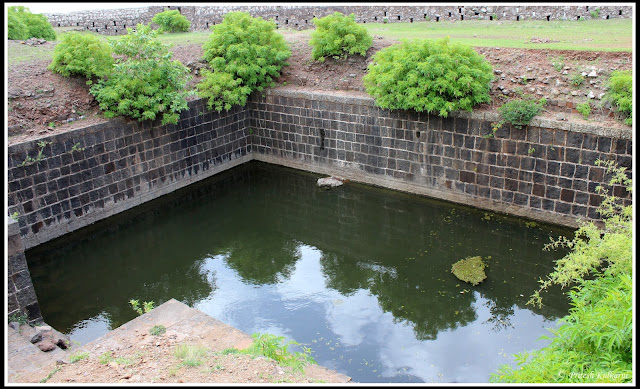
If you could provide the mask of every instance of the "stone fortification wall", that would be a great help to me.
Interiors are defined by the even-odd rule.
[[[279,28],[288,28],[300,30],[314,27],[312,21],[314,17],[320,18],[336,12],[347,14],[354,13],[358,22],[364,23],[403,22],[410,23],[424,21],[438,22],[443,21],[486,20],[576,20],[580,18],[589,19],[596,17],[600,19],[630,18],[634,15],[632,6],[608,5],[527,6],[495,6],[473,5],[460,6],[453,4],[449,5],[399,6],[386,5],[366,6],[332,5],[324,6],[279,6],[258,4],[254,6],[153,6],[137,8],[85,11],[81,11],[64,14],[45,14],[53,26],[68,27],[76,27],[82,30],[89,30],[108,35],[126,34],[126,27],[134,27],[138,23],[148,24],[154,15],[167,9],[177,9],[192,22],[191,31],[203,31],[222,21],[225,14],[232,11],[245,11],[256,17],[274,20]]]
[[[127,121],[120,119],[43,138],[46,145],[41,147],[34,141],[12,145],[8,150],[8,202],[10,215],[18,211],[19,230],[26,249],[80,228],[242,163],[249,159],[251,151],[250,139],[246,131],[249,116],[244,108],[236,108],[220,114],[206,110],[202,99],[189,103],[189,109],[183,112],[177,125],[162,125],[158,123]],[[39,162],[23,165],[27,155],[35,159],[41,149],[43,154]]]
[[[602,199],[596,192],[596,187],[610,180],[604,169],[593,164],[597,159],[613,160],[630,171],[632,167],[632,140],[630,131],[613,131],[594,125],[582,125],[534,118],[530,125],[520,129],[506,124],[491,137],[486,136],[492,132],[491,123],[499,120],[497,113],[473,113],[461,112],[446,118],[410,111],[389,111],[376,107],[371,98],[345,96],[282,89],[270,90],[267,96],[252,102],[251,115],[253,158],[263,161],[429,196],[481,208],[574,227],[578,218],[599,219],[596,210]],[[622,186],[615,186],[612,192],[631,203],[631,197]]]

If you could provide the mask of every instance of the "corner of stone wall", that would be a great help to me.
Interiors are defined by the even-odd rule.
[[[29,324],[42,321],[42,317],[39,305],[28,268],[26,258],[24,252],[24,246],[20,234],[19,223],[11,218],[7,218],[8,246],[7,256],[8,266],[8,295],[7,310],[9,317],[13,314],[27,314]]]

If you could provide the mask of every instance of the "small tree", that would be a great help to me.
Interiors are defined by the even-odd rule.
[[[212,33],[208,40],[203,46],[204,53],[203,59],[207,61],[213,71],[203,70],[201,74],[205,77],[197,86],[198,93],[203,98],[208,99],[208,106],[219,111],[223,109],[230,110],[233,105],[245,105],[248,97],[253,91],[261,91],[266,87],[274,85],[274,80],[278,78],[282,67],[288,65],[286,59],[290,57],[291,53],[282,35],[276,32],[276,26],[274,22],[252,17],[246,12],[230,12],[225,15],[223,22],[212,27]]]
[[[490,101],[490,83],[493,79],[492,66],[469,46],[456,43],[451,44],[448,37],[436,41],[426,40],[405,41],[401,44],[391,46],[377,52],[368,68],[368,72],[362,79],[368,93],[373,96],[377,105],[386,109],[412,109],[418,111],[435,112],[444,117],[454,110],[464,110],[471,111],[474,105]]]
[[[23,6],[12,6],[8,8],[8,15],[12,14],[22,21],[23,24],[27,27],[28,35],[25,39],[34,38],[41,38],[50,41],[56,40],[56,35],[47,17],[41,14],[34,14],[29,11],[29,9]]]
[[[28,28],[21,18],[14,12],[8,12],[7,17],[7,35],[8,39],[13,40],[24,40],[29,39],[29,32]]]
[[[68,77],[72,74],[81,75],[90,79],[94,77],[103,77],[108,76],[111,72],[113,67],[114,61],[111,48],[107,42],[97,36],[72,32],[68,32],[62,36],[62,41],[56,45],[54,49],[53,60],[48,68],[53,71],[62,75]]]
[[[171,61],[172,54],[169,50],[169,45],[162,44],[157,39],[157,31],[152,30],[150,25],[138,24],[135,32],[129,28],[126,36],[116,41],[111,41],[114,53],[123,57],[117,61],[110,76],[93,85],[90,90],[98,102],[106,117],[113,117],[123,115],[142,121],[155,119],[157,115],[162,115],[162,124],[176,124],[179,117],[179,112],[188,108],[186,98],[193,92],[186,92],[185,88],[189,78],[189,69],[178,61]]]
[[[312,58],[321,62],[325,60],[325,57],[330,56],[336,59],[345,57],[348,55],[358,54],[365,56],[367,51],[372,45],[373,39],[364,26],[360,25],[355,22],[355,14],[351,13],[348,17],[338,11],[333,14],[319,19],[315,18],[312,21],[316,26],[309,43],[313,47],[312,54]]]
[[[157,14],[152,18],[152,22],[160,26],[159,32],[186,32],[189,30],[191,23],[188,19],[177,10],[168,10]]]

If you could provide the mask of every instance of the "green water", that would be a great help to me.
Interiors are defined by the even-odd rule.
[[[514,363],[510,354],[546,345],[541,339],[569,309],[566,299],[558,289],[544,295],[547,305],[538,310],[525,305],[539,278],[545,276],[564,252],[542,250],[549,237],[570,236],[573,231],[556,226],[528,224],[523,220],[425,198],[351,183],[329,191],[316,188],[318,175],[252,162],[54,241],[29,250],[26,256],[45,322],[83,344],[136,317],[126,302],[131,299],[160,303],[174,298],[248,333],[267,332],[291,338],[310,347],[317,362],[352,377],[354,382],[486,382],[500,364]],[[488,279],[475,287],[458,280],[450,271],[452,264],[465,257],[478,255],[486,258]]]

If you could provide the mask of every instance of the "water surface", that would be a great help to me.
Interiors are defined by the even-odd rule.
[[[558,289],[544,295],[547,304],[540,310],[524,304],[563,252],[542,250],[549,237],[571,236],[571,230],[501,215],[449,203],[353,183],[328,191],[315,187],[318,175],[252,162],[64,237],[28,250],[27,259],[45,322],[84,344],[136,317],[126,302],[131,299],[160,303],[175,298],[247,333],[267,332],[288,337],[310,347],[317,362],[352,377],[354,382],[486,382],[499,365],[513,362],[511,354],[546,345],[541,339],[569,309],[566,299]],[[450,273],[451,265],[462,258],[478,255],[486,259],[488,279],[476,286],[465,284]]]

